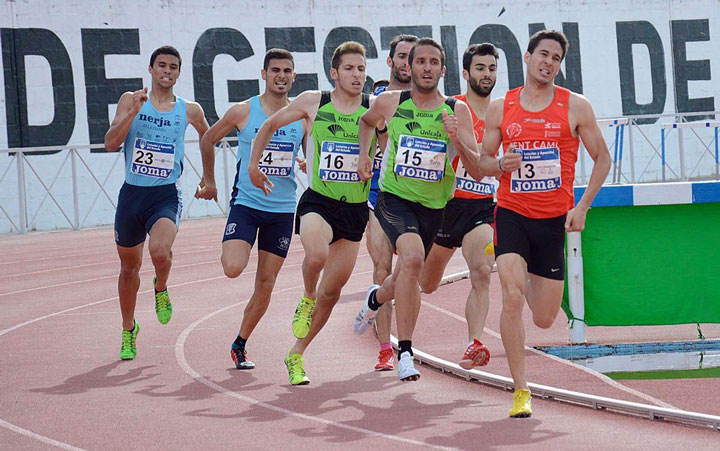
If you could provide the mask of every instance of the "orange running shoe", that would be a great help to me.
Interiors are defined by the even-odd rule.
[[[395,369],[395,361],[393,351],[392,349],[380,350],[378,357],[378,360],[375,366],[375,371],[387,371]]]
[[[467,370],[476,367],[487,365],[490,359],[490,350],[478,340],[474,339],[472,343],[468,346],[459,363],[461,367]]]

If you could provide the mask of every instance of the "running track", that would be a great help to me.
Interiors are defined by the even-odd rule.
[[[174,248],[175,258],[169,286],[175,312],[171,323],[162,327],[155,318],[151,292],[152,267],[147,257],[144,262],[137,315],[142,328],[138,340],[139,356],[133,361],[119,362],[120,317],[115,285],[119,266],[110,228],[71,232],[45,233],[0,237],[0,444],[2,449],[201,449],[408,449],[605,449],[610,448],[633,449],[718,449],[718,431],[656,421],[534,398],[534,416],[529,419],[507,419],[512,394],[421,366],[421,380],[413,383],[399,383],[395,372],[372,372],[378,348],[372,333],[359,337],[352,334],[352,320],[371,278],[371,263],[363,245],[354,273],[324,330],[304,355],[311,385],[292,388],[282,360],[294,339],[289,325],[301,288],[302,249],[297,238],[279,278],[269,310],[247,344],[257,368],[249,373],[235,370],[228,352],[252,289],[256,259],[252,257],[247,272],[234,281],[224,277],[219,263],[220,241],[224,218],[184,222]],[[638,402],[663,405],[720,415],[714,401],[720,389],[718,379],[683,381],[679,386],[666,381],[634,381],[621,385],[528,349],[528,374],[532,382]],[[441,287],[436,294],[425,296],[414,343],[420,350],[456,362],[467,340],[463,314],[469,282],[465,280]],[[606,342],[694,339],[694,325],[669,328],[589,329],[590,339]],[[491,287],[491,309],[484,338],[494,356],[485,371],[508,376],[507,366],[499,336],[499,283],[494,276]],[[529,346],[566,343],[565,319],[562,313],[551,330],[526,329]],[[447,270],[448,274],[465,268],[459,251]],[[702,328],[708,338],[720,336],[720,328],[706,325]]]

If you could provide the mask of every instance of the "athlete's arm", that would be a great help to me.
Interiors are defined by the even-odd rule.
[[[105,147],[107,151],[112,152],[117,151],[127,136],[133,121],[145,102],[148,100],[148,87],[142,89],[134,92],[126,92],[122,94],[118,102],[115,116],[105,136]]]
[[[361,117],[359,124],[358,139],[359,137],[359,151],[358,172],[361,180],[366,181],[372,178],[372,163],[370,157],[371,145],[375,130],[379,123],[388,122],[396,110],[399,102],[400,91],[385,91],[375,98],[370,107]]]
[[[307,164],[306,159],[307,161],[308,145],[308,138],[310,130],[310,124],[308,120],[304,118],[303,123],[304,136],[303,137],[302,144],[303,158],[297,157],[296,158],[297,163],[299,168],[302,172],[307,174]]]
[[[569,105],[571,120],[575,119],[577,132],[594,163],[586,190],[577,205],[568,212],[565,225],[566,231],[582,231],[585,225],[586,213],[605,180],[611,167],[611,157],[601,131],[599,127],[590,102],[583,96],[572,93],[570,99]]]
[[[262,155],[263,151],[269,143],[274,132],[280,128],[291,123],[299,120],[306,119],[309,123],[313,123],[319,104],[321,95],[321,91],[306,91],[298,96],[289,104],[278,111],[267,119],[260,128],[253,143],[248,170],[251,181],[253,185],[263,190],[266,195],[270,193],[273,186],[268,177],[259,170],[259,161]]]
[[[203,135],[200,144],[203,167],[203,173],[194,197],[209,200],[213,199],[217,201],[217,190],[214,173],[214,167],[215,158],[214,145],[229,133],[234,128],[241,130],[247,122],[250,110],[249,101],[244,101],[233,106]]]
[[[463,102],[458,100],[455,105],[455,114],[449,115],[446,110],[443,110],[443,125],[445,130],[457,151],[469,175],[476,180],[480,180],[486,175],[482,170],[479,163],[480,156],[474,134],[472,119],[468,106]]]
[[[480,166],[482,171],[487,175],[501,176],[506,171],[513,171],[519,169],[522,159],[522,155],[509,151],[512,149],[507,149],[502,158],[497,159],[498,150],[502,142],[502,137],[501,126],[503,118],[504,102],[504,98],[499,98],[492,101],[488,107],[485,118],[485,130],[481,150]]]

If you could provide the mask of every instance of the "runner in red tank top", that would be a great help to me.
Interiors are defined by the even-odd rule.
[[[470,272],[471,289],[468,295],[465,308],[469,342],[459,364],[466,369],[487,364],[490,357],[489,349],[479,340],[483,330],[489,306],[489,285],[494,258],[492,245],[493,241],[494,204],[495,177],[486,177],[478,182],[468,175],[458,157],[452,162],[456,172],[456,187],[453,198],[446,204],[443,222],[422,271],[419,281],[424,293],[431,293],[437,289],[447,265],[457,247],[461,247]],[[490,94],[495,84],[498,54],[497,49],[490,43],[470,45],[463,54],[463,77],[467,82],[467,94],[455,96],[470,106],[476,140],[481,144],[485,128],[485,113],[490,103]]]
[[[496,213],[495,253],[503,292],[503,304],[500,329],[510,369],[516,388],[510,417],[528,417],[532,414],[531,399],[525,375],[523,310],[526,300],[531,309],[534,323],[539,327],[548,328],[553,324],[560,307],[564,285],[564,250],[565,232],[583,231],[587,211],[609,172],[611,159],[591,106],[586,98],[555,85],[554,81],[568,48],[568,41],[562,33],[554,30],[542,30],[531,37],[524,58],[527,68],[526,85],[508,92],[505,98],[493,101],[486,112],[486,130],[483,142],[481,165],[484,172],[501,176]],[[573,188],[574,170],[580,138],[594,162],[588,187],[579,202],[574,207]],[[496,159],[501,141],[505,150],[503,158]]]

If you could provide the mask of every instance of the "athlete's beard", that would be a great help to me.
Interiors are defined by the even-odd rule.
[[[393,65],[392,70],[392,75],[395,80],[399,83],[402,84],[406,84],[410,82],[411,78],[409,75],[403,76],[400,71],[401,71],[401,67],[399,66]]]
[[[469,77],[469,86],[478,96],[482,97],[486,97],[490,95],[495,85],[495,81],[493,81],[492,85],[488,88],[481,86],[480,81],[476,81]]]

